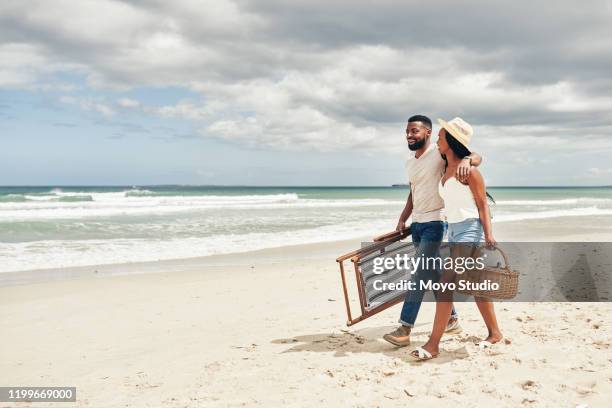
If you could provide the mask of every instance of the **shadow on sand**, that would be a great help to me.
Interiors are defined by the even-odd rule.
[[[342,330],[336,333],[324,333],[305,335],[273,340],[272,344],[292,345],[281,353],[300,352],[333,352],[335,357],[344,357],[351,353],[371,353],[382,354],[412,364],[423,364],[408,355],[413,349],[424,344],[424,341],[415,340],[407,347],[397,347],[382,339],[383,335],[393,330],[395,326],[383,326],[374,328],[367,328],[353,331],[349,330]],[[429,363],[441,364],[470,357],[465,345],[457,349],[448,351],[443,350],[437,358],[426,362]],[[461,343],[475,342],[479,340],[476,336],[464,336],[459,338]],[[424,339],[430,333],[423,331],[415,331],[412,336]],[[441,343],[441,349],[445,348],[444,343],[449,340],[446,336]]]

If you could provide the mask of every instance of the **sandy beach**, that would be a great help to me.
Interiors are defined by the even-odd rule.
[[[44,406],[120,407],[331,406],[436,406],[454,404],[458,406],[605,407],[612,392],[612,334],[609,315],[612,311],[611,303],[505,303],[497,307],[498,317],[507,341],[483,352],[473,344],[486,333],[474,303],[462,303],[458,307],[464,329],[462,334],[443,337],[441,357],[425,363],[413,362],[408,355],[409,349],[398,349],[380,338],[397,324],[399,305],[350,328],[345,326],[346,317],[335,256],[355,248],[359,240],[262,250],[249,253],[156,263],[83,268],[71,278],[0,287],[0,318],[3,323],[0,368],[3,385],[77,386],[77,403],[48,403]],[[426,341],[433,317],[434,304],[424,302],[412,339],[414,347]],[[40,406],[26,403],[12,404],[4,403],[0,406]],[[508,237],[513,228],[499,228]]]
[[[227,408],[231,407],[472,408],[612,408],[612,77],[612,2],[448,2],[208,1],[4,1],[0,2],[0,256],[0,408]],[[433,291],[452,291],[459,324],[447,317],[448,304],[436,304]],[[411,223],[417,248],[400,228]],[[496,298],[494,316],[486,297]],[[486,248],[461,248],[481,241]],[[447,272],[439,282],[433,269]]]

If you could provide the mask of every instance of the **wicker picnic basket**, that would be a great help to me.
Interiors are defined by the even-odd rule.
[[[500,252],[505,262],[505,266],[486,266],[482,269],[471,269],[466,271],[462,274],[457,274],[455,281],[457,288],[455,291],[462,294],[493,299],[512,299],[518,294],[519,272],[510,269],[508,258],[505,252],[496,245],[495,249]],[[468,281],[472,284],[476,284],[488,281],[499,284],[499,289],[495,290],[459,289],[459,280]]]

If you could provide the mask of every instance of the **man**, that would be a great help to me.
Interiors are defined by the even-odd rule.
[[[396,228],[403,231],[407,220],[412,214],[411,233],[417,256],[434,257],[439,256],[439,248],[445,232],[445,223],[443,219],[443,213],[444,203],[438,192],[438,185],[445,168],[445,162],[437,150],[435,143],[431,143],[432,122],[426,115],[416,115],[409,118],[406,130],[406,136],[409,149],[416,153],[406,161],[406,168],[410,189],[407,201]],[[410,332],[415,323],[425,291],[413,290],[408,292],[404,302],[399,321],[402,325],[392,332],[384,335],[385,340],[397,346],[402,347],[410,344]],[[457,170],[456,177],[460,180],[467,180],[472,165],[477,166],[481,163],[481,157],[474,152],[462,161]],[[417,270],[412,279],[438,281],[441,271],[424,267]],[[457,333],[461,331],[456,311],[453,307],[451,316],[445,331]]]

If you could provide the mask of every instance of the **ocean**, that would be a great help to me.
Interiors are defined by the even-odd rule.
[[[173,259],[242,252],[252,250],[298,244],[341,240],[372,236],[393,230],[407,197],[407,187],[216,187],[194,186],[51,187],[0,187],[0,272],[105,264]],[[494,223],[558,217],[612,215],[612,188],[489,188],[496,202],[492,207]]]

